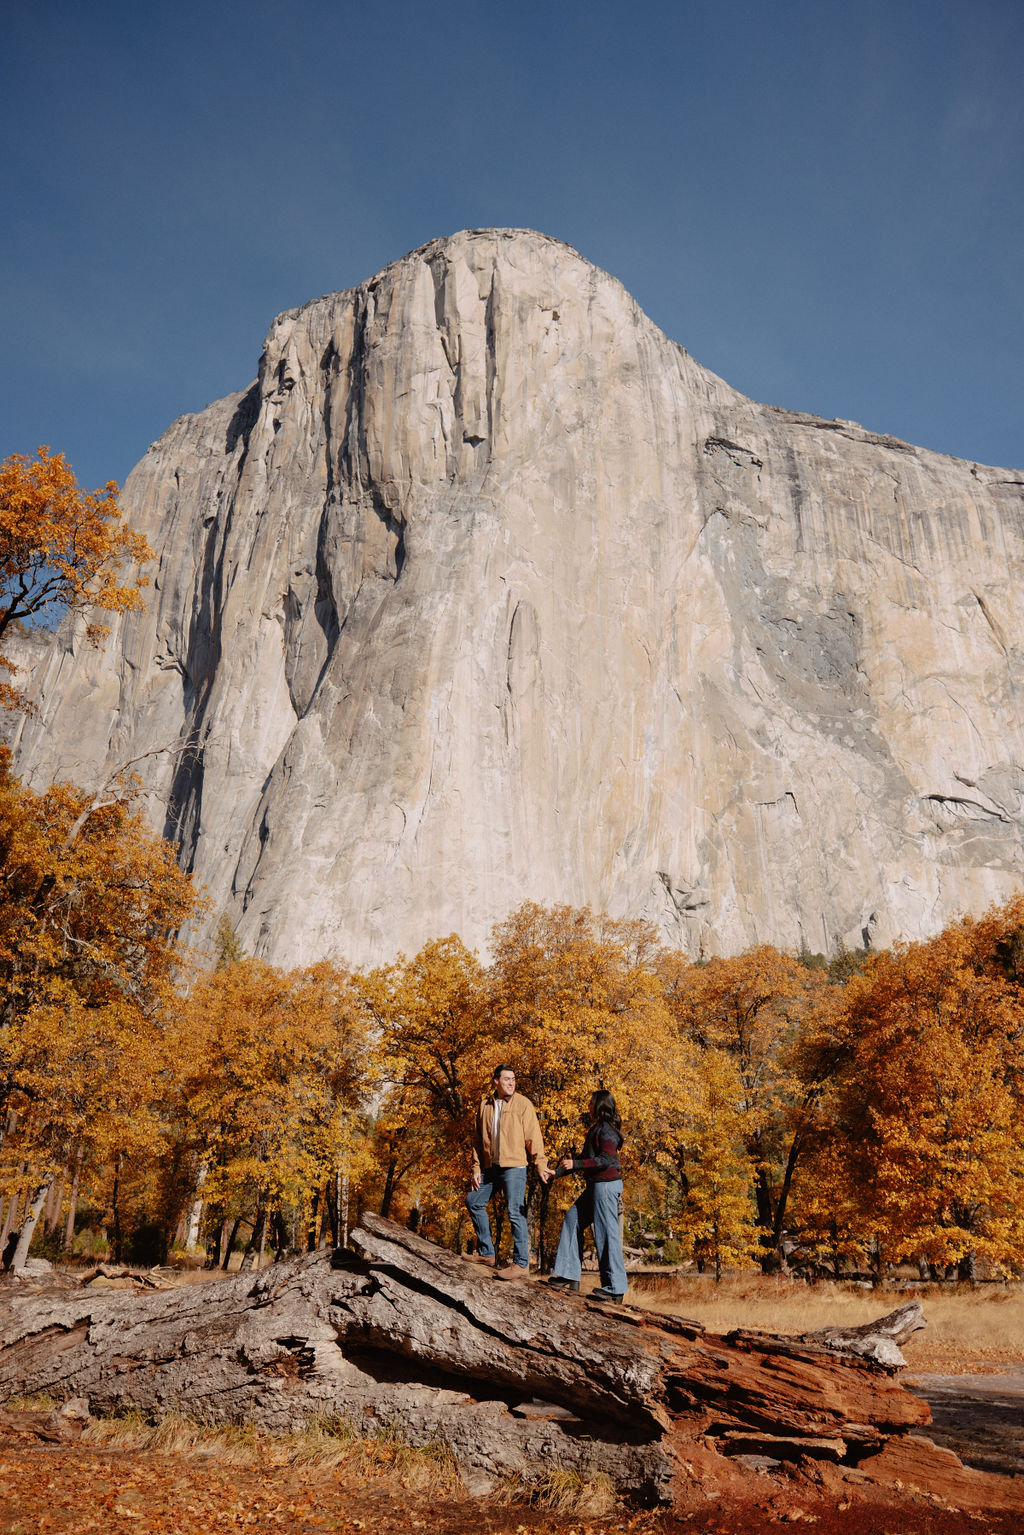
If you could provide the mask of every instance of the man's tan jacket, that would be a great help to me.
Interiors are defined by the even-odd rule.
[[[543,1176],[548,1170],[541,1131],[533,1103],[518,1091],[508,1101],[503,1101],[499,1127],[498,1144],[494,1145],[493,1128],[495,1099],[490,1095],[481,1102],[477,1115],[472,1156],[473,1173],[482,1172],[493,1166],[520,1167],[532,1162]]]

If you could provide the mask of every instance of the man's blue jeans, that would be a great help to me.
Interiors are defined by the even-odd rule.
[[[482,1256],[491,1257],[494,1253],[487,1206],[498,1187],[504,1189],[513,1238],[513,1264],[528,1269],[529,1261],[529,1236],[525,1200],[527,1167],[500,1167],[492,1166],[484,1171],[480,1188],[467,1193],[466,1205],[472,1219],[478,1251]]]
[[[619,1203],[622,1192],[622,1180],[600,1181],[589,1184],[565,1213],[554,1264],[554,1275],[577,1282],[581,1279],[585,1228],[592,1225],[602,1285],[614,1294],[625,1294],[628,1286],[619,1230]]]

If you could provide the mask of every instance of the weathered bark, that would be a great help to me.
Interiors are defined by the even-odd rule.
[[[809,1346],[851,1358],[866,1360],[885,1371],[894,1372],[904,1367],[906,1363],[899,1347],[926,1324],[919,1301],[912,1301],[870,1323],[850,1328],[828,1327],[804,1334],[781,1338],[755,1331],[737,1330],[728,1335],[729,1341],[738,1344],[752,1343],[768,1352],[777,1352],[780,1344],[786,1349],[796,1346]]]
[[[893,1381],[894,1359],[881,1366],[838,1353],[846,1344],[836,1329],[792,1340],[754,1333],[706,1336],[699,1323],[559,1295],[541,1285],[504,1284],[392,1222],[367,1214],[352,1238],[353,1251],[308,1254],[261,1271],[150,1295],[77,1292],[71,1299],[11,1288],[0,1307],[0,1400],[23,1391],[86,1399],[95,1413],[133,1409],[156,1417],[173,1409],[209,1421],[249,1421],[280,1431],[321,1415],[344,1417],[372,1433],[390,1425],[415,1445],[443,1439],[451,1445],[471,1487],[499,1474],[565,1467],[587,1474],[606,1470],[622,1488],[649,1500],[670,1499],[673,1475],[686,1475],[687,1455],[702,1444],[734,1462],[760,1437],[774,1459],[831,1459],[839,1469],[864,1463],[890,1440],[928,1422],[928,1407]],[[916,1304],[877,1324],[890,1343],[922,1324]],[[872,1329],[855,1329],[853,1341],[861,1349]]]

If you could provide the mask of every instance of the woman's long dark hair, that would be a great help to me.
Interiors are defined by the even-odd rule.
[[[618,1113],[613,1095],[609,1091],[602,1088],[595,1091],[591,1101],[591,1113],[594,1121],[608,1123],[616,1130],[621,1132],[621,1121]]]

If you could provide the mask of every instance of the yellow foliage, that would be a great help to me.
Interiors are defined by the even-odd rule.
[[[284,973],[258,960],[246,959],[205,976],[173,1007],[167,1024],[177,1068],[171,1108],[179,1146],[187,1147],[204,1169],[203,1197],[216,1208],[253,1202],[262,1213],[286,1200],[302,1206],[309,1191],[320,1189],[334,1169],[348,1166],[361,1150],[363,1101],[369,1073],[370,1041],[356,983],[349,972],[324,962],[306,970]]]
[[[682,1155],[687,1190],[678,1223],[690,1256],[702,1267],[711,1264],[719,1281],[725,1266],[746,1266],[752,1263],[759,1245],[751,1193],[751,1168],[746,1153],[751,1110],[743,1107],[743,1088],[737,1064],[730,1054],[719,1048],[705,1050],[683,1110],[685,1143]]]
[[[492,1069],[493,1042],[484,972],[476,956],[454,935],[427,944],[411,961],[400,955],[392,965],[375,970],[361,982],[361,996],[376,1033],[378,1097],[375,1123],[383,1214],[389,1213],[398,1190],[415,1181],[414,1198],[430,1202],[435,1219],[448,1227],[457,1215],[465,1191],[473,1111]]]

